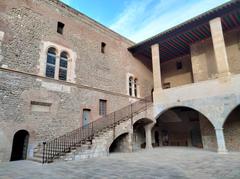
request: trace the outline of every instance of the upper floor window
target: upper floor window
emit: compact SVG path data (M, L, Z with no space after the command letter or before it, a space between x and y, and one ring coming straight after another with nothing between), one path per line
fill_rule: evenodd
M135 78L132 76L129 77L129 83L128 81L129 85L128 87L129 89L129 95L132 96L137 97L138 95L138 82L137 78Z
M133 81L133 77L129 77L129 95L132 96L133 95L132 92Z
M56 49L51 47L51 48L48 49L47 56L46 70L46 74L44 74L48 77L53 78L55 77L55 73L56 59Z
M99 115L104 116L107 114L107 101L105 100L100 99L99 102Z
M136 98L138 94L137 93L137 79L134 79L134 94Z
M105 53L106 43L102 42L101 45L101 53Z
M177 62L176 63L176 69L178 70L182 69L182 63L183 62L179 61Z
M65 24L61 23L63 22L58 22L57 31L59 34L63 34L63 32Z
M45 75L48 77L57 79L66 81L67 79L67 74L68 62L69 56L67 52L65 52L65 51L60 54L60 59L56 54L56 49L52 47L48 49L47 58L46 66L46 70ZM59 67L59 69L55 69L58 67Z
M60 54L60 58L59 73L59 79L61 80L65 80L66 82L67 78L67 74L68 60L68 56L67 52L63 52Z

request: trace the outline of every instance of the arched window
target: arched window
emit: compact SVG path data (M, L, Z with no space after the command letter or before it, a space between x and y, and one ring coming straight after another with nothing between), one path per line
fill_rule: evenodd
M134 94L136 98L137 96L137 79L135 77L134 82Z
M68 59L68 54L66 52L62 52L60 56L60 60L59 71L59 79L62 80L66 81L67 77L67 73Z
M54 78L55 74L56 57L56 49L52 47L48 49L47 56L46 71L45 73L47 77Z
M132 92L133 81L133 77L129 77L129 95L132 96L133 95Z

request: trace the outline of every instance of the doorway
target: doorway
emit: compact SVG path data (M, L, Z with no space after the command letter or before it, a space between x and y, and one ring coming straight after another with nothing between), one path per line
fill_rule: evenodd
M11 157L10 161L25 160L27 157L27 153L29 137L29 133L25 130L18 130L20 131L16 132L13 138L12 151Z
M89 109L83 109L83 115L82 126L88 127L86 126L89 124L90 120L90 114L91 110Z

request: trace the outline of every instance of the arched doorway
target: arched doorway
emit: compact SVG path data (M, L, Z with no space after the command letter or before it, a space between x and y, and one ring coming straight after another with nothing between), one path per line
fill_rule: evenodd
M11 157L10 161L23 160L25 160L27 157L28 142L29 138L29 133L25 130L20 130L16 132L13 138L12 150Z
M136 150L144 149L146 146L146 138L145 129L144 127L148 124L152 123L153 122L149 119L143 118L139 120L134 123L133 128L133 151L138 151Z
M128 139L129 135L128 133L123 133L125 134L122 134L115 139L112 143L109 148L109 153L120 152L129 152L129 146L130 144Z
M228 116L225 122L223 127L225 140L227 150L232 151L240 151L240 105L239 105L234 109L233 109L231 113Z
M214 127L206 117L197 111L191 108L187 107L174 107L167 110L158 117L156 125L154 128L155 133L158 130L160 138L158 141L160 146L188 146L207 149L217 151L217 145ZM153 145L158 147L158 144ZM156 138L155 141L156 144Z

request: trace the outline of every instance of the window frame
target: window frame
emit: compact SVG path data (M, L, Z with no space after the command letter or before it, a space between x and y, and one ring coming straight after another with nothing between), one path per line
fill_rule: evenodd
M67 77L68 67L68 62L69 56L67 52L66 51L62 51L60 55L59 64L59 70L58 68L59 72L58 75L58 79L63 81L67 81ZM60 74L61 75L60 71L63 70L66 72L65 77L66 78L62 79L61 78ZM61 66L61 60L66 61L66 67ZM62 55L65 54L65 56Z
M47 51L46 63L45 72L45 76L49 78L55 78L56 67L57 61L57 51L55 47L49 47ZM53 76L49 76L48 73L48 67L53 67ZM54 58L54 64L50 63L49 62L49 56ZM51 51L52 49L54 52L55 53L50 53Z
M107 114L107 100L101 99L99 99L99 115L102 116L106 116Z

